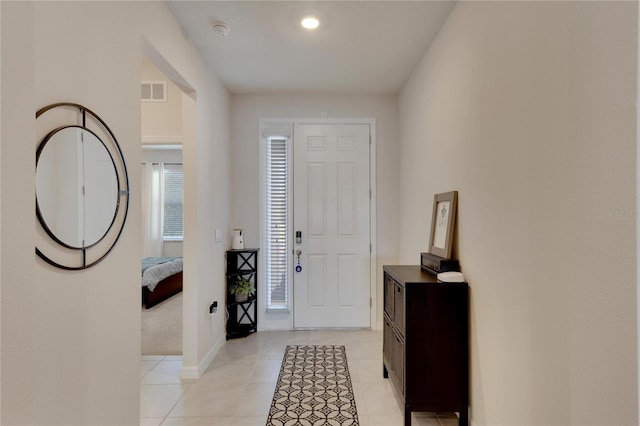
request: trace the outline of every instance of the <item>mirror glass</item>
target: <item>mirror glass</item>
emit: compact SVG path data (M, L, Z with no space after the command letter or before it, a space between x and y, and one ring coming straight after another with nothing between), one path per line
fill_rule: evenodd
M70 126L59 129L51 135L40 152L36 167L36 201L43 222L53 235L63 243L74 248L88 247L99 241L108 231L117 213L118 191L118 182L114 162L109 152L101 140L94 134L86 129L75 126Z

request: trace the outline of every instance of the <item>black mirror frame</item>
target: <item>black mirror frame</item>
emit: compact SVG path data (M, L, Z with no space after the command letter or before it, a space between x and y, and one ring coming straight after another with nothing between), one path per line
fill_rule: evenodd
M36 196L36 215L41 226L48 236L57 244L65 249L81 253L81 265L65 265L54 260L36 246L35 249L36 255L49 264L55 267L66 270L84 270L96 265L104 259L113 249L123 231L127 218L130 192L127 168L121 148L113 132L97 114L82 105L74 103L56 103L44 107L36 112L36 120L48 111L58 108L68 108L77 109L80 114L82 121L81 125L73 124L60 126L48 133L40 143L36 151L36 171L41 152L47 143L53 135L65 128L74 127L90 132L104 145L111 158L114 167L118 189L118 196L112 222L103 236L97 241L87 246L77 247L71 246L61 241L48 226L40 210ZM106 143L93 131L87 127L87 115L96 121L99 125L109 136L118 158L114 158ZM97 255L97 259L87 264L87 250L97 245L109 235L113 235L116 231L112 244ZM115 227L121 207L124 209L119 226ZM116 162L120 163L121 168L117 167Z

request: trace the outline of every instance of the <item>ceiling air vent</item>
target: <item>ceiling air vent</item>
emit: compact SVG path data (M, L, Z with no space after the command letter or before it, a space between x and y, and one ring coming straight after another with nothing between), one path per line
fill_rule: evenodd
M143 81L141 84L141 100L144 102L167 102L167 98L166 81Z

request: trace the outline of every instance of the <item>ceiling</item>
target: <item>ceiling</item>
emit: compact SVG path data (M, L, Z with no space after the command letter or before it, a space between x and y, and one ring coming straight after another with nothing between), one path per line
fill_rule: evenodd
M220 78L232 93L315 92L361 94L394 94L398 93L422 57L454 5L454 1L263 1L166 1L181 24L186 35L193 41L211 68ZM320 27L314 31L304 30L299 24L302 17L311 13L321 19ZM216 34L210 25L215 21L222 21L230 27L230 33L225 37Z

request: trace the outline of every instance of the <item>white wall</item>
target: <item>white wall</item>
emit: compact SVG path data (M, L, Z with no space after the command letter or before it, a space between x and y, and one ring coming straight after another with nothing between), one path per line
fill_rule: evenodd
M183 93L179 87L152 63L144 57L142 63L141 77L142 81L165 81L167 84L167 102L141 102L142 126L141 130L143 142L155 142L176 141L181 142L182 138L182 99Z
M2 67L0 63L0 188L2 188L2 155L1 142L4 134L2 132L2 107L3 103L2 90ZM2 237L2 208L0 208L0 336L2 328L1 326L2 310L2 303L1 299L2 291L2 284L1 286L2 278L2 243L1 245ZM0 53L2 50L2 33L0 30ZM0 5L0 24L2 21L2 8ZM0 360L0 379L2 376L2 364ZM2 387L0 384L0 401L2 401ZM0 355L2 352L2 343L0 338ZM1 408L1 402L0 405Z
M163 163L181 163L183 160L182 155L182 151L181 147L176 147L176 149L172 149L162 148L160 149L153 146L143 145L142 152L141 161L146 163L150 162Z
M259 165L260 151L259 118L321 118L324 112L328 118L375 118L377 141L377 225L377 255L376 264L378 271L377 311L379 323L382 310L382 265L395 262L398 245L397 232L396 207L398 200L397 184L398 180L397 117L397 98L393 96L352 96L305 94L290 94L286 95L233 95L232 102L232 198L233 205L232 226L244 229L245 247L260 247L260 186ZM290 328L290 317L286 315L272 315L266 319L261 311L259 317L259 329Z
M185 147L185 163L189 165L188 213L191 255L185 265L185 305L189 313L184 359L186 368L198 369L224 337L223 316L208 319L209 298L224 298L224 246L212 244L212 228L229 228L229 94L216 77L209 73L192 45L183 37L181 29L163 2L120 3L116 2L1 2L2 126L1 143L2 175L0 197L2 213L1 304L2 343L1 424L94 424L137 424L139 420L140 293L140 137L140 67L144 38L197 91L198 103L191 108L192 143ZM94 268L81 272L67 272L50 267L37 259L34 253L35 228L34 193L35 111L46 104L63 101L78 102L94 110L108 123L121 144L130 172L131 204L123 234L111 254Z
M401 93L399 102L400 156L400 262L413 263L416 253L427 249L433 193L459 190L459 211L455 253L471 286L471 415L474 425L548 424L577 425L638 424L635 227L637 3L626 2L459 2Z
M35 128L33 124L35 104L33 53L33 4L22 4L1 2L1 33L0 64L2 71L0 109L2 113L0 143L2 177L0 195L2 249L0 285L2 294L0 311L2 315L1 324L1 386L2 402L0 423L18 422L35 424L36 414L35 396L37 379L32 369L39 361L39 353L35 335L38 322L36 316L36 291L33 222L22 219L34 213L33 189L35 184L34 147L30 142L35 141ZM8 143L21 140L26 143ZM16 45L16 40L20 40L22 45Z

